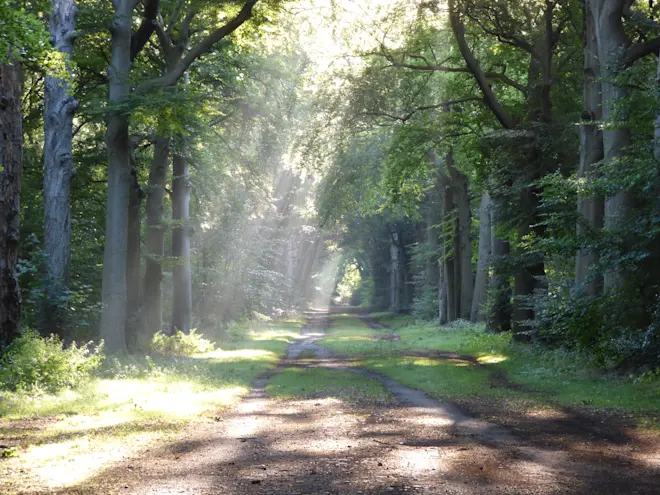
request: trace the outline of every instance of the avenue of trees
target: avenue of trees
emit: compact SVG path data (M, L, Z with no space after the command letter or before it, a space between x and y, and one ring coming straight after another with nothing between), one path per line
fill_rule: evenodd
M302 306L315 299L324 262L342 252L338 279L349 265L361 275L351 303L446 323L459 319L484 322L489 332L511 331L515 340L582 349L609 363L643 366L660 364L660 10L656 3L627 0L396 0L371 2L292 0L39 0L27 2L0 1L0 347L9 344L25 326L69 340L98 336L110 351L138 350L158 331L221 328L228 320ZM304 39L326 30L345 8L354 12L354 22L337 26L332 35L343 49L325 68L306 47Z

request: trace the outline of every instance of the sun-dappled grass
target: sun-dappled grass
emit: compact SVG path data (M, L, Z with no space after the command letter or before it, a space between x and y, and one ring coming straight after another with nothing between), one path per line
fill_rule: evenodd
M256 377L275 368L290 342L298 335L300 323L297 319L251 325L234 340L217 343L221 347L213 352L186 357L162 356L109 356L95 375L74 389L66 389L54 394L37 394L2 392L0 399L0 443L11 446L16 458L6 459L0 467L0 493L10 493L23 482L41 484L47 487L67 486L91 476L108 463L145 448L153 442L169 438L191 421L203 421L213 418L246 394ZM75 461L76 476L57 476Z
M344 320L346 326L333 323L324 340L318 342L339 354L361 358L361 365L368 369L398 380L406 385L423 390L439 398L458 401L473 397L503 398L550 405L628 411L639 415L648 423L657 425L660 414L660 379L637 380L633 377L602 371L594 362L583 355L567 350L546 348L539 345L525 345L513 343L510 334L486 333L483 326L460 321L442 328L432 323L413 323L409 317L381 313L370 316L394 330L401 341L387 341L372 339L373 334L379 332L357 324L351 320ZM457 354L469 359L456 360L446 356L433 355L434 351Z
M266 389L269 396L284 398L312 398L331 397L358 404L367 403L371 404L388 402L392 397L384 385L379 382L356 373L343 370L335 370L319 368L299 368L287 368L273 377Z

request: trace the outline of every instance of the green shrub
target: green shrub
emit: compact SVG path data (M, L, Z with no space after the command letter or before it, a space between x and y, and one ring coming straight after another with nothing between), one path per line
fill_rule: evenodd
M167 335L162 332L157 332L152 339L151 348L154 350L163 354L179 356L190 356L196 354L208 352L215 350L215 344L196 332L196 329L193 329L187 334L179 330L173 335Z
M43 338L33 331L28 331L9 344L0 362L0 386L8 390L32 392L39 391L55 392L64 388L76 386L101 364L103 359L102 350L103 344L93 347L92 342L79 346L74 342L70 347L65 348L62 341L54 334L47 338Z

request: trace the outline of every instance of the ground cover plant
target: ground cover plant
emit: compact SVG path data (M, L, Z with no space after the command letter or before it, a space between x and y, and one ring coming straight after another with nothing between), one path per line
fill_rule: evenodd
M190 423L213 421L248 392L257 376L273 370L298 332L300 324L298 320L245 325L235 332L236 338L222 343L221 349L189 356L175 356L154 354L145 356L111 356L95 371L73 387L67 386L55 392L13 391L4 386L0 393L0 442L11 447L7 461L0 465L0 491L7 493L24 490L31 483L38 483L43 470L62 475L47 476L53 486L67 486L87 477L107 464L142 451L150 445L170 441ZM75 475L64 468L76 461Z
M484 400L507 401L511 408L544 406L581 408L594 412L632 414L640 423L656 428L660 426L660 382L654 373L623 374L614 370L604 370L597 361L578 351L517 344L510 333L486 333L484 326L461 321L442 327L432 323L413 323L410 318L379 313L364 319L348 316L334 317L325 338L317 342L338 354L354 358L364 368L398 380L407 385L427 392L438 398L473 406ZM373 336L394 331L400 340L381 340ZM368 321L389 325L386 329L369 328Z

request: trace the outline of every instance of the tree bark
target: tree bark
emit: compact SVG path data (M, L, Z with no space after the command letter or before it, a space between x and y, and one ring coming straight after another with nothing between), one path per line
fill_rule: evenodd
M598 124L602 117L600 70L598 55L598 49L595 32L595 22L589 1L585 1L584 10L584 30L583 49L584 53L583 72L584 85L583 94L583 107L582 122L580 128L580 159L578 177L586 183L592 181L595 171L595 166L604 158L603 141L603 135ZM591 231L599 231L603 227L604 205L603 198L578 192L578 205L577 205L579 216L576 228L578 237L583 238ZM591 249L581 249L576 256L575 284L577 292L595 296L599 294L602 289L602 276L597 276L591 273L594 265L598 262L598 254Z
M459 302L457 317L462 319L469 320L471 311L474 286L472 263L471 223L470 202L468 192L468 181L467 176L456 169L452 150L447 155L446 163L452 182L454 201L456 208L457 223L455 237L455 256L458 266L456 279L458 284L457 297Z
M131 185L129 194L127 249L126 277L127 283L127 321L126 325L127 335L126 339L129 349L136 350L139 343L140 334L144 328L142 310L141 250L141 205L144 193L140 186L137 176L134 153L134 147L131 146Z
M188 164L180 148L173 156L172 215L174 226L172 236L172 255L177 259L173 271L173 294L172 325L174 329L187 333L192 329L192 282L190 244L190 213L189 209L190 199L190 182ZM183 137L179 146L183 146Z
M446 288L447 312L447 318L448 322L455 321L458 317L460 299L456 296L459 292L457 289L458 280L457 280L455 239L456 231L456 211L454 207L453 191L449 184L445 189L443 200L443 243L445 251L444 256L444 276Z
M20 213L20 204L23 144L22 123L20 98L21 94L20 71L20 64L10 58L6 63L0 65L0 350L19 335L20 327L21 296L18 283L17 263L19 251Z
M389 300L389 311L393 313L398 313L400 310L400 283L402 278L400 271L400 263L399 234L395 231L390 231L390 280L389 289L390 293Z
M128 214L131 169L129 147L128 116L120 110L112 109L107 119L108 177L107 206L104 257L102 292L103 308L100 329L100 334L109 352L121 352L126 350L125 329L127 313L126 300L126 281ZM116 0L112 29L111 54L111 64L109 68L109 105L121 104L130 92L129 73L131 65L131 27L134 2L130 0Z
M486 296L486 289L488 284L491 249L490 201L490 195L485 191L482 195L480 210L480 216L477 272L474 287L470 317L470 321L475 322L484 320L484 315L483 308Z
M501 198L493 197L491 203L491 246L492 254L491 258L492 266L492 275L489 286L489 309L487 317L487 330L494 332L502 332L511 330L511 289L507 274L509 273L504 264L509 255L509 243L498 235L496 228L501 220Z
M609 124L603 130L604 162L611 162L625 158L625 154L632 144L630 130L625 123L626 119L624 106L628 96L628 89L623 85L617 84L616 77L626 61L626 51L630 45L630 41L624 29L623 20L623 12L629 3L627 0L588 0L595 20L595 30L601 74L602 119ZM605 199L604 226L608 229L614 229L625 224L629 218L633 199L629 192L623 191ZM628 277L620 271L614 270L605 274L604 287L606 291L617 289L626 283Z
M71 252L70 184L75 172L72 155L73 119L78 103L71 94L72 89L68 80L46 75L44 94L44 182L43 186L44 200L44 251L47 257L47 295L41 312L48 317L42 318L42 334L61 333L64 322L59 299L68 290ZM52 45L65 56L69 76L74 77L68 62L72 56L76 34L75 30L77 10L74 0L52 0L53 9L50 15L50 36Z
M153 160L151 164L147 191L146 210L148 230L147 235L147 251L144 284L144 314L146 329L146 337L150 336L162 329L162 290L163 272L162 261L164 257L164 241L165 237L164 212L165 186L168 178L170 145L170 138L159 136L155 139Z

